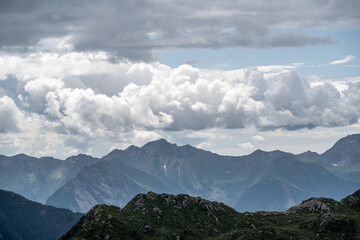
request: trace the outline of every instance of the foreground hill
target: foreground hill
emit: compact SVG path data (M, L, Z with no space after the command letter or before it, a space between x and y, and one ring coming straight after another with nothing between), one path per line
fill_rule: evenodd
M9 157L0 155L0 189L2 189L18 193L28 199L42 203L61 186L70 179L76 176L81 169L85 166L88 166L95 163L97 159L87 155L82 154L70 157L64 161L50 157L36 158L28 156L24 154L19 154Z
M285 212L272 212L240 213L222 203L208 201L201 198L196 198L185 195L156 194L151 192L147 194L140 194L135 197L122 209L115 206L97 205L90 211L65 235L60 239L64 240L71 239L152 239L232 239L358 239L360 235L359 229L360 223L359 207L360 203L360 190L340 202L326 198L312 198Z
M82 169L77 176L66 183L50 196L46 203L58 207L67 208L75 211L86 212L96 204L110 204L122 207L136 194L151 191L175 194L182 193L199 196L206 199L223 202L235 208L239 211L276 210L285 210L312 196L321 197L319 196L330 197L338 200L360 188L360 184L344 180L332 174L322 166L313 162L302 161L295 155L279 151L266 152L258 150L248 156L236 157L222 156L187 145L178 146L162 139L149 143L140 148L132 146L125 150L115 150L93 165Z
M57 239L74 225L80 218L83 214L74 213L69 210L54 208L56 207L47 206L28 200L21 196L12 192L0 190L0 239L13 240L34 240L32 239L41 240L46 240Z

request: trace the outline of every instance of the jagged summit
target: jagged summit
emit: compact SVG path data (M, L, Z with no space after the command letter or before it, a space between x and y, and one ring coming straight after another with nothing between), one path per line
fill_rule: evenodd
M145 147L160 148L160 149L166 147L170 147L172 146L177 147L177 145L169 142L166 139L162 138L160 139L146 143L143 147L143 148Z

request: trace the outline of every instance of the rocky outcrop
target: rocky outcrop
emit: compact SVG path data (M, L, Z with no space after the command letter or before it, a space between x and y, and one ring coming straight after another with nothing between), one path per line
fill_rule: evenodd
M310 198L310 199L303 201L300 205L293 207L292 207L287 211L297 211L302 210L307 211L313 213L326 213L330 214L333 213L339 208L340 204L338 201L332 199L326 198Z
M358 210L360 210L360 190L359 190L354 193L355 194L350 195L342 200L341 199L341 203L351 208Z
M167 207L171 207L179 210L188 209L195 207L201 208L201 209L205 210L208 216L212 216L217 222L218 220L217 214L222 214L226 212L225 207L230 208L224 205L226 204L211 201L203 199L200 197L192 197L188 195L184 194L175 195L162 193L163 194L157 194L153 192L149 192L146 194L137 194L132 201L135 205L134 211L140 211L144 213L148 211L145 204L148 200L155 201L159 201L165 203ZM152 210L152 211L161 215L162 211L157 205Z

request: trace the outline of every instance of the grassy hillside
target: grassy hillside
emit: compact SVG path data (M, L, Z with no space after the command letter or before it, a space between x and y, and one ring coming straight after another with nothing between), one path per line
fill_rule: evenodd
M360 239L360 217L359 212L360 190L340 202L326 198L312 198L303 202L303 203L284 212L272 212L240 213L222 203L212 202L199 198L182 195L157 194L150 192L146 194L139 194L128 203L123 209L113 206L97 205L90 211L65 235L60 239L88 239L172 239L260 239Z
M31 201L17 194L8 191L0 190L0 239L13 240L47 240L58 239L63 234L67 232L80 218L83 215L79 213L74 213L69 210L46 206L36 202Z

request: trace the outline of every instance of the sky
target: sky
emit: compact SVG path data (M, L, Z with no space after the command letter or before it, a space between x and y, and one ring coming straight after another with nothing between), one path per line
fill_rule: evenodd
M62 159L82 153L100 157L115 149L124 149L131 145L141 146L148 142L162 138L179 145L188 144L223 155L244 155L259 149L270 151L278 149L294 153L300 153L308 150L323 153L339 139L349 134L360 133L360 0L212 0L202 1L154 0L104 1L86 0L73 1L37 0L1 0L0 5L0 155L11 155L22 153L37 157L50 156Z

